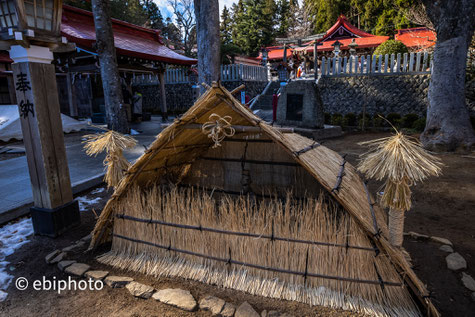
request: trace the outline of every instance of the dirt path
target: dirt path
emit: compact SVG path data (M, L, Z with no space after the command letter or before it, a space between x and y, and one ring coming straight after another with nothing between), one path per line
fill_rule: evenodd
M423 234L448 238L454 245L454 250L459 253L466 259L468 268L465 272L475 278L475 153L467 154L446 153L438 155L444 164L443 173L440 177L428 179L425 183L416 185L413 189L413 209L406 213L405 232L412 231ZM406 236L404 246L410 254L413 260L414 268L420 279L425 282L432 293L432 299L437 307L444 316L475 316L475 302L471 298L471 292L463 286L460 280L462 274L449 271L446 266L445 258L448 254L438 249L440 245L436 243L416 241ZM365 152L365 148L356 143L387 136L388 133L348 135L340 138L325 141L324 145L342 154L347 154L347 159L353 164L357 163L359 155ZM377 182L371 181L368 186L374 194L382 184Z
M454 243L454 249L467 259L468 268L466 272L475 277L475 176L475 154L468 155L454 154L444 154L440 155L445 165L442 177L434 178L414 188L414 209L407 213L406 230L447 238ZM111 289L107 287L100 291L75 291L65 292L59 295L52 291L17 291L13 283L8 290L9 296L5 302L0 303L0 316L209 316L209 313L200 312L190 313L184 312L153 300L142 300L134 298L124 289ZM405 246L413 258L414 268L419 276L428 286L432 293L434 303L444 316L473 316L475 304L470 298L471 293L462 286L460 279L461 274L452 272L446 268L445 259L446 254L438 249L440 245L428 242L421 242L406 238ZM190 290L196 299L206 294L214 295L236 304L247 301L259 311L272 309L298 316L358 316L357 314L321 307L312 307L299 303L268 299L194 282L177 279L151 279L143 275L117 271L96 262L93 257L106 251L108 246L104 246L102 250L85 256L77 251L69 256L90 264L95 268L102 268L120 275L133 276L136 280L158 288L177 287ZM89 207L82 215L82 224L58 239L32 237L31 241L7 259L14 268L11 274L25 277L31 281L45 277L49 279L65 279L66 275L59 272L56 268L45 263L44 258L51 251L68 246L80 238L88 234L94 224L95 216L91 209L101 210L110 194L105 191L93 196L103 198L100 202ZM347 159L353 164L365 149L356 143L384 136L388 134L356 134L325 141L325 145L343 154L347 153ZM374 193L381 184L370 182L370 189Z

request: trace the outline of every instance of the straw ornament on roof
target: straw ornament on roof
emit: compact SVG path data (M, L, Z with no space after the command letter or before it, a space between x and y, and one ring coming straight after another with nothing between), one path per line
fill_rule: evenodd
M107 155L103 162L103 163L106 168L106 173L104 179L108 186L109 187L116 187L123 177L130 164L124 156L122 151L127 148L133 148L136 144L136 140L130 136L126 136L115 131L107 130L107 132L99 134L87 135L85 137L86 139L84 147L86 150L86 154L90 156L94 156L105 151Z
M212 139L214 143L213 148L221 146L221 142L227 137L232 137L235 133L235 129L231 126L232 116L226 116L222 117L214 113L209 116L209 121L202 125L202 132Z
M369 146L370 150L361 156L362 159L358 167L359 171L365 174L366 177L378 180L385 180L384 192L381 198L382 207L389 207L389 220L390 240L393 245L398 246L402 245L403 236L404 212L410 210L411 206L411 192L410 187L430 176L438 176L441 172L441 162L437 157L427 152L420 144L417 139L406 136L396 130L396 134L390 137L383 138L359 143L361 145Z

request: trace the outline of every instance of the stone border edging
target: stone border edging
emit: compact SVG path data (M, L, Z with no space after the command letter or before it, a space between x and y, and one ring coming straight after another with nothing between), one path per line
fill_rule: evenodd
M404 233L405 236L409 236L416 240L427 241L431 241L436 243L443 244L438 248L442 251L449 253L445 258L446 260L447 268L455 272L467 269L467 263L465 259L458 253L454 251L454 247L453 243L449 240L445 238L434 236L430 236L410 231L412 232ZM471 295L473 301L475 301L475 279L471 276L465 272L461 272L462 274L461 281L463 286L473 293Z
M263 310L260 315L246 300L237 307L233 304L217 297L209 295L204 296L197 302L189 290L177 289L166 289L156 290L151 286L134 281L132 277L109 275L109 271L96 270L92 268L87 264L77 262L73 260L67 260L67 253L79 248L86 246L91 239L91 235L89 235L60 250L55 250L46 255L45 260L48 264L56 264L60 271L77 278L85 278L102 281L111 288L126 288L132 296L146 300L151 298L171 306L187 311L191 312L199 310L211 312L211 316L233 317L293 317L292 315L272 310L271 311Z

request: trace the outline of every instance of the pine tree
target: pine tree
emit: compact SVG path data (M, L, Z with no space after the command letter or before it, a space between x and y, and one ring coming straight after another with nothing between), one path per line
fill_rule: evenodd
M292 12L291 1L287 0L278 0L277 5L277 16L278 28L276 31L276 36L281 37L286 37L289 30L291 26L292 20L292 15L291 17Z
M414 25L404 16L404 11L398 9L400 4L410 5L415 0L386 0L382 1L366 0L353 0L347 1L337 0L333 1L319 0L304 0L304 5L310 14L310 18L313 25L313 30L315 33L326 32L335 22L341 13L343 14L356 26L360 25L360 29L376 35L391 35L397 29L411 27Z
M233 36L233 42L243 50L248 55L253 56L257 56L262 47L270 45L274 39L274 27L276 23L276 6L274 0L249 0L245 1L239 1L234 12L234 20L235 22Z
M147 15L148 19L147 26L153 29L164 30L162 29L166 26L164 24L162 15L158 7L154 1L152 0L143 0L142 3L143 8Z
M167 17L166 20L165 25L162 31L162 34L165 39L168 46L172 45L176 47L181 45L182 41L181 33L177 26L173 23L170 17Z
M221 16L220 32L222 45L223 44L224 45L230 44L232 41L232 22L230 12L226 6L224 6Z

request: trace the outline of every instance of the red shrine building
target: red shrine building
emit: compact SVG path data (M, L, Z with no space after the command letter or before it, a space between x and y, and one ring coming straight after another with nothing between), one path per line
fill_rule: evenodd
M317 49L320 56L331 56L334 49L335 42L339 42L341 51L340 56L344 56L349 55L350 43L354 42L356 44L355 49L357 55L365 55L370 54L381 44L390 38L389 36L378 36L371 34L359 29L350 23L344 15L340 15L340 16L332 27L326 31L325 36L321 39L316 41L320 44ZM314 41L308 43L304 43L300 48L298 45L291 45L287 50L288 55L298 54L299 55L311 55L313 59ZM283 59L283 46L273 46L268 48L269 60L274 61Z
M399 29L395 35L395 40L400 41L408 47L409 51L416 51L414 52L423 51L432 48L436 42L436 33L433 31L425 27L416 27L418 28Z
M100 116L105 113L102 85L98 57L95 51L95 30L92 12L66 5L63 6L61 30L62 36L67 39L73 49L65 52L54 52L59 98L62 113L75 117L92 117L96 114ZM164 89L164 74L167 66L190 66L196 64L197 60L178 54L163 44L159 31L146 28L111 18L119 70L124 83L130 90L134 79L139 76L154 79ZM0 104L16 104L11 69L11 60L7 51L0 51Z

